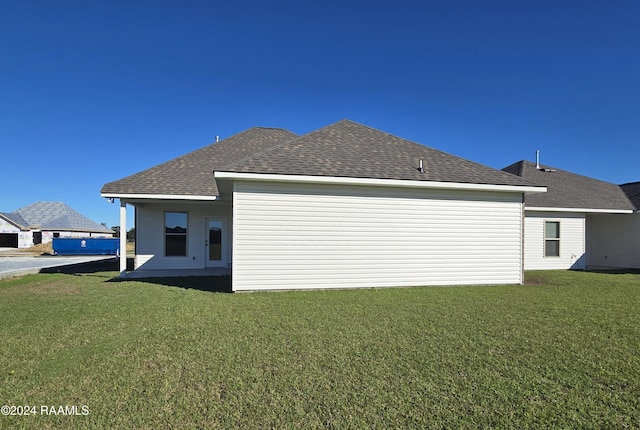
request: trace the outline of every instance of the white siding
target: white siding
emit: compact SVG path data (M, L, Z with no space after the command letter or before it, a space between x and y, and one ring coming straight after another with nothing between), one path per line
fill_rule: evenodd
M522 275L522 214L521 193L505 193L427 190L394 188L252 182L234 183L234 239L233 290L328 288L472 284L499 284L520 283Z
M585 214L579 213L539 212L527 211L525 219L525 257L524 266L526 270L570 269L580 269L585 267ZM545 257L544 253L545 241L544 225L546 221L560 221L560 257Z
M231 228L231 206L222 202L210 202L206 203L184 203L148 204L136 208L136 248L135 269L201 269L205 267L205 217L214 216L224 217L227 221L226 237L230 238ZM188 216L187 256L179 257L174 256L164 257L164 215L166 211L181 212L186 212ZM227 255L230 255L230 240L227 240Z
M588 220L589 235L588 248L589 255L588 262L590 266L625 268L640 268L640 214L591 214Z

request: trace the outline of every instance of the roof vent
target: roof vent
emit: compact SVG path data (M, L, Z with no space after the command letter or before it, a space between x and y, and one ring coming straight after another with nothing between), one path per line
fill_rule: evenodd
M219 142L220 137L218 136L220 135L216 135L215 140L216 138L216 143Z
M556 170L557 169L545 168L541 167L540 164L540 150L536 150L536 169L543 172L555 172Z
M424 173L423 161L421 158L419 161L419 166L417 170L421 173Z

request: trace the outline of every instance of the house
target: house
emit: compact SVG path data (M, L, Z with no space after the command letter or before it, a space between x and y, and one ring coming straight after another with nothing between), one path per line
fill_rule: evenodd
M615 268L640 268L640 187L638 183L619 186L614 184L562 170L525 161L519 161L502 170L547 187L547 193L525 195L525 270L563 269L582 269L586 267Z
M61 202L37 202L9 213L0 213L0 247L27 248L42 243L48 243L57 237L113 237L114 231L93 221Z
M507 172L496 170L345 119L300 137L284 129L254 128L146 170L102 186L102 197L120 200L121 230L125 229L127 205L135 207L136 231L135 271L127 275L121 260L122 276L165 274L167 269L180 271L216 268L232 272L232 290L290 289L471 284L520 284L523 279L523 195L544 192L545 188Z

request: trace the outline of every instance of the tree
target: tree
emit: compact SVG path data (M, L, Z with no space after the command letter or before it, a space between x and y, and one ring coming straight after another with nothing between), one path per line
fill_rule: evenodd
M134 227L127 231L127 240L130 241L135 241L136 237L136 232L135 227Z

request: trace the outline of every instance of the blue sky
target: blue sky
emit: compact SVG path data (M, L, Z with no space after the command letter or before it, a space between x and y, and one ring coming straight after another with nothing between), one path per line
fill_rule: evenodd
M281 127L302 134L346 118L500 169L520 159L534 160L538 148L544 164L616 183L640 181L640 2L635 0L437 1L166 1L160 0L0 1L0 155L3 183L0 193L0 211L9 212L36 201L62 201L97 222L118 225L118 205L108 205L98 194L102 185L183 154L253 126Z

